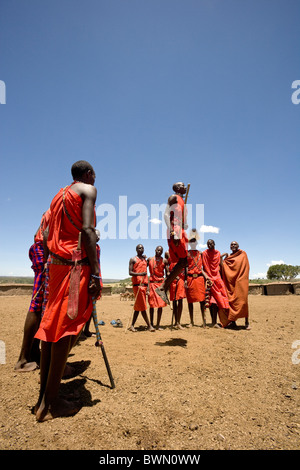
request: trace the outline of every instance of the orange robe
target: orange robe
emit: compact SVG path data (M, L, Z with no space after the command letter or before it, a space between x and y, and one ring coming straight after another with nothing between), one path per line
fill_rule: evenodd
M68 317L67 312L70 283L70 277L72 265L55 264L55 254L67 260L71 260L73 251L77 248L78 237L79 231L76 227L82 228L82 206L83 202L80 196L69 188L66 191L65 198L65 202L67 210L76 226L71 223L64 211L62 199L63 190L61 189L53 199L50 207L51 211L48 240L47 244L50 252L48 299L40 325L35 337L41 340L49 342L56 342L63 337L70 335L77 335L90 317L93 308L92 299L88 292L91 270L89 265L82 265L81 268L79 294L78 316L72 320ZM86 252L83 244L82 247L82 258L86 258Z
M197 250L189 250L188 255L188 263L187 284L186 295L188 303L200 302L205 300L205 283L204 278L202 274L202 254Z
M140 276L132 276L133 292L135 296L134 311L147 311L146 293L147 295L148 278L147 274ZM132 269L134 273L138 273L147 272L147 259L141 259L136 255L135 262Z
M246 252L239 250L237 252L227 257L223 262L222 273L223 271L223 278L227 292L229 301L229 312L228 321L235 321L239 318L248 318L249 313L248 308L249 271L250 268L248 258Z
M149 259L150 283L149 290L149 294L148 301L151 308L158 308L165 307L166 303L162 300L160 296L159 297L155 291L156 287L157 288L161 285L164 280L165 265L162 257L157 261L155 257Z
M180 258L187 258L187 250L188 238L184 229L184 220L186 220L186 208L183 200L181 196L177 195L177 204L171 205L170 224L171 231L174 231L177 238L175 241L170 238L170 232L168 229L167 233L169 252L171 262L176 264Z
M178 300L185 298L186 298L185 279L185 270L183 269L180 274L176 277L172 283L171 283L169 292L170 298L171 301ZM174 267L175 267L176 263L171 263L170 266L170 273Z
M225 286L220 274L220 262L221 256L219 251L214 249L212 250L206 249L202 254L203 262L203 266L205 271L208 276L213 282L211 289L210 288L212 297L210 303L216 303L219 309L229 309L229 304L227 294ZM227 325L222 322L223 326Z
M51 211L49 208L43 215L41 220L40 225L34 237L34 242L42 242L43 244L43 238L44 232L46 229L48 227L51 213Z

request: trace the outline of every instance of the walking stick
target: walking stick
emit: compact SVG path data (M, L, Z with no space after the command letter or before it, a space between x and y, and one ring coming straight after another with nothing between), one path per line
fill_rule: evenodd
M93 309L92 314L95 328L96 332L96 337L97 339L95 345L97 347L101 347L101 349L104 360L106 366L110 381L112 390L114 387L115 389L115 385L114 381L109 364L106 354L105 350L101 337L99 329L97 316L96 305L96 301L93 297Z
M188 183L187 188L186 194L185 197L185 205L187 202L187 200L189 192L190 187L190 183Z

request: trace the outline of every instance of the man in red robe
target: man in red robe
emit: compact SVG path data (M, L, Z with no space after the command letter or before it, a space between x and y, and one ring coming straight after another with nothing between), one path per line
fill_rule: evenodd
M216 305L217 307L220 321L223 327L227 326L229 322L228 317L229 304L226 289L220 273L221 255L219 251L215 249L215 244L214 240L209 239L207 242L208 249L205 250L202 255L204 271L205 271L208 277L213 283L210 289L211 296L210 299L210 305ZM213 324L216 324L216 320L215 316L212 316Z
M239 318L245 318L245 325L246 329L250 329L249 322L248 294L249 284L249 270L250 270L248 258L246 252L240 249L239 250L239 245L236 241L232 241L230 247L232 251L230 255L226 254L222 255L224 258L222 265L222 273L229 301L229 314L228 318L230 327L235 328L236 326L236 320Z
M34 272L34 283L31 301L24 325L23 339L20 353L17 364L15 366L15 370L24 372L34 370L39 366L40 358L39 341L34 338L40 323L44 296L45 268L47 260L47 256L44 251L43 238L44 233L48 226L50 217L50 208L43 215L39 227L34 236L34 242L29 251L29 257L32 263L32 268Z
M185 231L186 225L186 210L185 203L183 199L183 195L186 194L187 189L183 182L178 182L173 185L174 194L169 197L164 217L167 227L167 235L170 261L174 267L161 286L156 289L157 294L167 303L169 303L167 292L169 290L172 283L180 273L187 266L187 253L188 255L187 247L188 239Z
M148 300L150 308L150 322L153 328L154 326L154 309L157 308L157 321L156 328L160 330L160 324L162 313L162 309L167 305L155 291L163 283L165 274L167 273L167 260L162 257L163 251L162 246L157 246L155 250L155 256L147 259L150 275L148 287Z
M147 260L144 254L144 248L142 244L138 244L136 248L137 255L129 260L129 274L132 278L133 292L135 297L134 310L131 326L130 325L129 330L135 332L136 330L134 326L138 317L140 311L147 325L149 331L155 331L155 330L149 321L146 310L147 310L147 300L146 298L148 285L147 264Z
M47 243L51 260L49 270L48 301L36 336L41 342L41 360L40 391L38 400L34 410L38 421L43 421L60 416L71 416L81 409L78 403L66 401L59 397L59 387L69 353L84 325L92 313L92 298L98 298L101 291L98 260L96 250L95 215L95 205L97 192L94 186L95 178L95 173L92 166L87 161L79 161L73 164L71 171L74 180L72 184L59 191L52 201L50 207L51 213Z
M205 279L208 277L204 271L202 261L202 254L197 248L197 243L199 238L196 230L195 229L190 233L189 240L190 249L188 252L188 265L186 271L186 296L187 300L191 324L192 327L194 325L193 306L194 303L199 302L202 316L203 327L206 327L205 310Z

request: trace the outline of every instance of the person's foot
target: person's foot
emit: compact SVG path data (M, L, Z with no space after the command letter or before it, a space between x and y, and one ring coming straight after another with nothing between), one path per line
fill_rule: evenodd
M90 337L94 334L88 330L86 330L85 332L84 330L84 334L86 337Z
M225 325L225 329L237 329L237 326L235 321L230 322L226 327Z
M39 368L38 364L35 362L23 362L19 361L16 365L14 369L17 372L30 372L35 370Z
M154 327L150 325L149 324L148 330L151 332L155 332L156 331Z
M66 417L75 415L81 408L80 402L72 401L68 401L61 398L55 401L57 402L46 410L42 405L35 411L36 418L38 422L42 422L57 418L58 417Z
M128 329L129 331L136 332L137 331L132 324Z
M184 330L184 328L180 323L176 323L174 327L177 329Z

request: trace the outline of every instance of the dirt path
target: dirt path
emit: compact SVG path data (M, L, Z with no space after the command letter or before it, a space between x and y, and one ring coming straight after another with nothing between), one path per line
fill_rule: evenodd
M247 331L242 328L236 331L202 327L199 309L195 308L197 326L179 331L170 329L171 313L169 306L164 310L162 321L163 331L145 332L142 318L138 319L139 332L124 332L132 313L132 302L120 301L118 296L105 297L97 303L98 319L105 322L101 332L116 385L115 390L111 389L101 352L94 346L95 338L82 339L70 355L69 362L76 370L75 376L62 382L62 393L73 393L81 399L82 408L78 414L70 418L62 418L38 424L30 411L37 399L39 387L39 371L18 374L13 370L20 351L24 321L30 296L1 296L0 301L0 317L1 321L0 340L4 341L6 350L6 364L1 364L0 449L31 449L140 450L272 449L291 450L299 449L300 439L299 396L300 365L292 360L294 342L300 339L300 297L295 295L285 296L251 296L249 298L252 330ZM123 322L124 328L114 328L110 322L119 318ZM184 304L183 323L189 323L186 303ZM240 319L238 326L244 325Z

